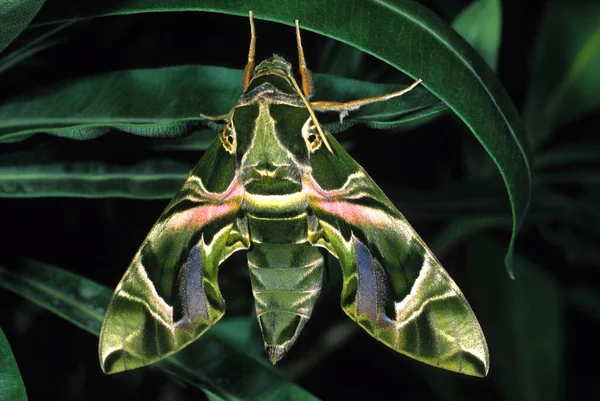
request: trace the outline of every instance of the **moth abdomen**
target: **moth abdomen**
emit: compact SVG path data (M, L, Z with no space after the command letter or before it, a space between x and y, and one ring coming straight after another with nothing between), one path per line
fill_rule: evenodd
M307 232L306 213L290 218L259 218L248 215L249 229L253 243L248 256L248 264L258 320L262 331L266 350L272 363L275 363L283 357L295 342L304 326L309 319L321 289L324 267L324 261L321 252L308 242Z

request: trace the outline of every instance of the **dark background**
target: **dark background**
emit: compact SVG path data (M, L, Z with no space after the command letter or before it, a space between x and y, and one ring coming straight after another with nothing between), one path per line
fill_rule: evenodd
M447 399L444 388L474 400L504 400L501 388L508 378L496 376L495 367L503 364L504 353L517 351L500 347L492 339L495 316L482 314L476 294L482 290L464 267L468 263L474 244L460 243L441 260L473 306L490 341L491 369L489 378L477 379L437 370L395 354L354 326L339 307L340 282L333 271L310 323L281 366L302 386L322 399L395 399L412 400ZM103 18L77 23L62 32L69 39L0 76L0 101L26 90L70 78L126 68L146 68L184 64L209 64L241 69L246 62L249 31L247 19L212 13L164 13ZM114 288L124 272L133 254L168 201L43 198L39 199L0 199L1 260L24 257L51 263ZM7 291L0 291L0 323L12 346L31 400L167 400L200 399L204 396L197 389L185 387L151 368L105 377L98 364L97 338ZM386 192L396 194L409 187L416 196L465 178L464 149L471 149L481 157L485 153L458 118L448 115L406 132L381 132L356 126L337 137L351 145L351 154ZM537 26L545 6L545 1L503 1L503 36L499 59L498 76L521 111L529 81L528 63ZM561 381L563 392L555 399L574 399L593 387L598 355L596 340L600 329L598 319L564 301L564 342L557 352L564 363L563 376L544 379ZM585 283L597 291L597 264L579 262L575 268L562 249L540 238L535 228L526 226L517 243L517 250L553 277L565 295L572 284ZM0 146L0 152L16 152L51 140L82 160L99 158L125 164L146 158L145 138L123 138L124 133L111 133L98 139L81 143L38 135L22 143ZM258 61L276 53L296 63L294 29L288 26L256 20ZM249 312L251 293L243 258L237 258L221 267L222 287L226 301L236 297L247 300L228 308L228 315L243 315ZM402 211L428 243L441 228L454 219L452 215L425 216L411 209ZM564 128L549 146L598 134L598 114ZM313 72L320 72L320 57L327 42L312 32L302 32L306 59ZM466 2L422 1L449 22ZM493 212L509 215L510 209L500 176L495 175L499 190L491 191L502 205ZM505 248L508 244L509 231L500 229L485 231L485 237ZM501 270L494 275L507 286L513 285L501 266L503 261L492 260L483 268ZM366 55L360 69L366 73L385 66L378 60ZM172 154L163 150L160 156L175 157L195 163L201 155L191 152ZM564 195L575 196L582 190L575 185L566 185L561 190ZM401 74L390 68L377 79L386 82ZM323 336L336 328L334 345L324 343ZM434 385L437 380L444 382L446 387ZM598 236L589 240L597 244Z

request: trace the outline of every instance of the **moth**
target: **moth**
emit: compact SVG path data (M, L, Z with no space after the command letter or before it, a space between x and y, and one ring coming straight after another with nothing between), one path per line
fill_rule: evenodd
M421 80L400 91L388 95L342 103L330 101L310 101L313 90L311 75L305 63L298 21L296 27L300 82L296 82L290 63L276 55L255 66L255 28L250 11L251 42L239 101L226 115L202 117L225 122L223 130L192 171L147 236L116 289L106 312L98 344L102 371L113 373L148 365L177 352L201 336L225 314L225 303L218 286L218 266L234 252L245 249L258 320L269 359L275 364L289 351L309 319L323 283L325 251L339 260L343 277L341 305L346 314L376 339L396 351L431 365L470 375L486 376L489 364L489 353L480 325L463 294L413 228L369 176L319 122L315 112L340 112L340 117L364 105L400 96L414 88Z

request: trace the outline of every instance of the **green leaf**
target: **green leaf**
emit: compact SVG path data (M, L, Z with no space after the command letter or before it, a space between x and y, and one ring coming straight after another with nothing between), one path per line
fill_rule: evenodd
M58 44L61 41L57 39L49 40L51 37L74 23L70 22L66 22L50 29L24 45L20 47L11 53L4 57L0 58L0 74L4 73L7 70L21 63L32 56Z
M430 245L435 254L438 259L442 260L447 252L461 242L473 235L479 232L495 227L507 227L511 224L506 218L499 216L483 216L471 218L458 218L448 225L437 234L434 240Z
M15 359L8 340L1 328L0 330L0 397L2 400L21 401L26 401L27 399L25 388Z
M0 53L17 37L24 31L46 1L44 0L3 0L0 4Z
M582 117L600 107L600 73L600 23L600 3L581 0L569 1L554 0L548 3L538 30L530 67L531 80L524 113L526 127L534 147L538 148L549 139L557 128Z
M226 400L258 399L271 400L315 400L313 396L291 382L264 361L255 359L247 354L243 348L236 346L228 337L221 334L226 328L207 332L202 338L175 355L157 364L158 368L175 376L189 384ZM98 337L106 306L110 299L113 291L97 283L72 273L36 261L25 261L9 268L0 265L0 286L34 302Z
M568 296L569 303L585 313L595 319L600 319L600 294L596 291L581 285L577 285L569 289Z
M519 117L508 95L492 71L476 52L449 26L429 10L414 1L365 0L344 0L330 1L324 8L321 1L311 0L292 4L275 0L224 2L217 0L207 0L199 4L194 0L174 0L158 3L151 0L139 0L115 3L95 3L72 1L50 1L36 21L40 24L103 16L147 12L181 11L202 10L246 16L252 9L256 18L270 20L292 25L297 18L302 27L352 45L401 70L413 78L423 78L424 86L443 101L464 121L494 160L505 182L513 214L513 230L506 259L507 270L512 274L511 257L516 236L527 211L530 195L530 166L527 144Z
M470 297L479 308L475 308L487 338L491 357L490 378L495 381L502 395L501 399L517 401L558 401L563 399L565 359L563 345L565 341L565 313L563 295L559 283L553 275L521 257L517 257L515 261L519 278L514 281L507 280L497 269L497 261L502 252L502 248L484 236L478 236L468 240L467 251L468 273L473 282Z
M364 61L365 53L355 48L335 40L330 39L326 39L324 46L319 58L317 70L323 73L350 78L357 78L361 65Z
M569 265L580 265L584 264L597 265L600 258L600 251L598 248L598 233L591 234L582 230L567 226L554 224L552 225L547 224L540 227L540 236L547 242L562 251L564 257Z
M497 70L497 62L501 39L502 12L500 0L476 0L464 9L455 19L452 24L453 28L472 46L474 47L493 70Z
M0 139L5 142L23 140L35 133L43 132L78 140L86 140L98 137L113 129L144 136L163 138L184 136L201 121L200 112L207 114L222 114L233 107L241 94L241 86L243 71L211 66L178 66L166 68L118 71L54 85L9 100L0 106ZM445 109L442 103L421 86L404 96L385 102L366 106L355 112L341 123L337 121L325 125L330 131L336 133L358 123L376 127L394 128L403 122L434 114ZM376 84L315 73L314 79L320 99L343 101L386 94L402 88L397 84Z
M0 196L5 197L29 198L44 197L73 197L96 198L118 197L140 199L170 199L181 186L194 164L173 159L159 158L124 164L104 161L70 161L58 158L47 160L39 156L44 152L35 151L24 154L20 152L13 155L4 155L0 164Z
M535 161L535 165L537 169L562 167L571 167L577 165L589 165L600 161L600 141L589 141L581 143L565 143L560 146L545 150L536 156Z

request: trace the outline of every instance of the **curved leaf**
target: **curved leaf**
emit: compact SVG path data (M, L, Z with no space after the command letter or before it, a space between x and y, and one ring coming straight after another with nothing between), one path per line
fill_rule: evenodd
M475 48L493 70L497 71L497 62L501 39L502 12L501 7L500 0L476 0L464 9L455 19L452 24L453 28L472 46Z
M314 396L294 384L265 362L252 358L243 349L235 347L234 342L222 334L223 330L210 330L200 339L177 354L157 364L158 368L172 374L187 383L226 400L258 399L271 400L315 400ZM112 294L112 290L78 275L36 261L23 261L8 269L0 264L0 286L34 302L98 337L106 306Z
M531 80L524 114L528 133L531 137L532 144L537 148L550 138L555 129L600 108L600 46L600 3L581 0L567 1L553 0L547 5L538 30L530 67Z
M27 399L24 385L15 359L10 346L4 332L0 328L0 395L3 400L20 401L26 401Z
M43 88L8 101L0 106L0 139L5 142L22 140L35 133L43 132L78 140L94 139L113 129L144 136L164 138L187 135L202 119L198 113L220 114L234 106L240 96L243 71L211 66L178 66L166 68L118 71L84 78ZM325 124L330 131L336 133L358 123L376 127L394 128L403 122L434 114L445 109L442 103L421 86L406 95L386 102L365 106L341 122L337 121ZM345 101L389 93L400 89L400 85L388 84L376 84L315 73L314 81L321 99ZM155 99L141 102L140 99Z
M414 78L422 78L424 86L443 101L464 121L484 147L496 164L505 182L513 213L513 230L506 261L508 271L512 276L511 259L515 239L528 208L530 196L531 172L527 144L519 117L508 95L492 71L481 58L453 29L425 7L412 0L343 0L329 1L326 8L321 1L315 0L291 3L274 0L249 0L230 3L217 0L207 0L199 4L194 0L173 0L157 3L152 0L138 0L116 3L92 3L70 0L67 8L63 2L49 2L35 23L48 23L101 16L147 12L182 11L201 10L246 16L253 9L255 17L292 25L295 19L299 19L303 28L331 37L352 45L394 66Z
M48 40L54 35L61 31L65 28L72 25L72 22L66 22L50 29L9 54L5 57L0 58L0 74L1 74L10 69L23 62L27 59L61 42L58 39Z
M181 186L186 177L193 168L193 164L178 161L170 159L155 159L127 165L97 161L93 162L78 161L74 162L57 161L43 162L34 162L25 166L6 164L0 165L0 196L9 198L64 197L74 197L95 198L116 197L140 199L160 199L171 198Z
M0 53L26 28L36 15L46 0L5 0L0 3Z

